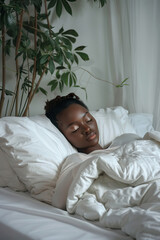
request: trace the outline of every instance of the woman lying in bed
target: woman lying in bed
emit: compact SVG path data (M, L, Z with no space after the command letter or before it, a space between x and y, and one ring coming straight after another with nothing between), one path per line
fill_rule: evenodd
M99 144L99 133L96 121L94 117L90 114L88 109L86 105L73 93L71 93L66 96L62 97L58 96L54 99L50 101L47 102L45 107L46 113L46 115L51 121L63 134L74 147L78 149L79 152L82 152L87 154L95 150L103 149L102 148Z
M160 147L160 134L156 132L149 136L154 140L144 140L132 141L122 145L114 149L111 146L104 151L98 151L98 154L92 151L103 149L99 144L99 134L96 121L90 113L84 103L80 101L78 97L72 93L64 97L58 97L46 103L46 115L51 121L60 130L73 146L77 148L80 153L76 153L70 156L63 162L52 200L52 204L59 208L66 209L71 215L75 213L89 220L98 221L101 226L112 228L119 228L127 234L138 240L147 239L159 239L160 233L159 229L160 223Z

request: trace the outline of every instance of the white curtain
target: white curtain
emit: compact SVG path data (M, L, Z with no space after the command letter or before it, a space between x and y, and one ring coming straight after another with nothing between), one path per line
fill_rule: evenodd
M122 105L130 110L130 112L143 112L152 113L154 117L154 125L155 129L160 130L160 0L109 0L107 8L107 34L108 36L106 42L107 54L107 66L108 74L112 77L112 81L116 83L125 78L128 77L129 86L122 88L121 91L115 89L115 105Z

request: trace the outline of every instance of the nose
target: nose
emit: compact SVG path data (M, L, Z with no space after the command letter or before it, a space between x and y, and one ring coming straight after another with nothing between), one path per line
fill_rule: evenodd
M83 133L88 134L89 134L91 130L89 126L87 124L83 124L82 128L83 130L82 129Z

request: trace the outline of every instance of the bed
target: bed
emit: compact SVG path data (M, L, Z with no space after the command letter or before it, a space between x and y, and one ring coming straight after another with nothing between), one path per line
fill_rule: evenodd
M0 226L1 240L17 239L74 239L120 239L129 240L135 238L129 235L122 229L103 226L100 222L95 219L87 219L78 212L72 212L57 208L57 202L66 198L62 195L57 195L57 183L60 177L64 162L69 156L77 155L77 150L72 147L64 137L50 122L44 115L29 117L7 117L0 119ZM120 136L129 134L140 139L148 132L153 132L152 121L152 116L149 114L128 114L128 111L122 107L118 106L119 107L102 109L91 112L96 119L100 133L100 144L105 147ZM142 237L135 237L142 240ZM157 231L157 240L159 236ZM143 239L147 239L143 235ZM59 196L57 201L56 196Z
M70 240L75 239L102 239L130 240L130 237L125 236L125 234L118 230L114 231L110 229L106 230L87 221L81 220L78 216L70 215L65 211L55 208L45 203L39 201L30 197L28 193L16 192L10 189L2 188L0 190L0 231L1 239L6 240L10 239L15 240L41 239L45 240L52 239L58 240L59 239L66 239Z

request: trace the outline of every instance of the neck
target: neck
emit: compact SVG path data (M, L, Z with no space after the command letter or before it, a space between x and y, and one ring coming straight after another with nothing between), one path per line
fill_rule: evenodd
M78 149L78 151L84 153L88 154L96 150L104 149L98 144L92 147L82 149Z

